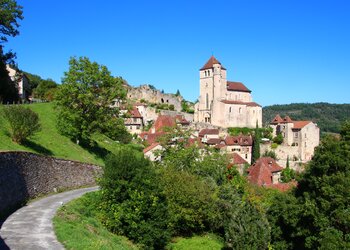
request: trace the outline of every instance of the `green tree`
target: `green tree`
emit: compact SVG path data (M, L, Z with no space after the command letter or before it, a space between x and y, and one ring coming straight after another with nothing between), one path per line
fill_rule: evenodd
M143 154L127 147L123 147L116 151L116 155L111 155L107 158L103 175L100 181L101 191L101 200L100 207L102 214L102 221L110 231L124 235L147 249L163 249L169 239L170 234L168 228L168 217L167 204L160 185L160 179L154 168L149 161L144 158Z
M254 137L252 153L252 163L255 163L257 159L261 158L260 157L260 145L261 137L261 133L258 127L257 125L254 133Z
M16 83L11 80L8 75L8 71L6 69L6 64L14 63L13 59L15 56L15 54L11 52L4 53L3 44L7 42L9 37L16 37L19 33L18 29L19 25L18 21L23 19L22 12L22 7L18 5L16 1L12 0L0 0L0 103L14 102L18 100L18 93Z
M8 106L4 106L3 110L4 116L7 121L9 125L11 137L14 142L21 144L28 138L38 132L41 128L39 121L39 116L35 112L28 108L22 106L16 105L12 105Z
M51 79L46 79L48 80L42 80L38 85L33 91L34 97L37 98L48 101L48 95L52 89L58 88L57 87L57 83Z
M116 109L110 107L115 99L121 100L125 98L126 92L122 86L123 80L119 78L112 77L106 66L99 65L95 62L90 62L89 58L83 57L78 58L72 57L69 62L69 70L64 75L63 80L56 95L58 114L58 128L61 133L72 139L79 141L89 141L93 132L100 132L109 136L115 140L129 138L125 141L130 141L131 137L124 126L121 118L118 118L120 112Z
M176 96L181 96L180 91L178 89L175 95Z
M347 186L350 182L350 139L346 136L350 131L350 127L345 124L342 131L342 136L340 140L334 137L329 136L324 138L319 147L316 148L314 156L299 180L298 185L293 195L284 199L276 199L269 212L269 216L273 229L273 241L276 245L287 246L291 249L350 249L350 218L349 214L350 200L350 193Z

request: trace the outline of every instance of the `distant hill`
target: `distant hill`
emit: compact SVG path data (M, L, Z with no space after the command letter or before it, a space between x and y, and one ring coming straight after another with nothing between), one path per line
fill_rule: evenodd
M350 120L350 104L341 104L319 103L315 103L311 104L307 103L292 103L294 104L281 105L277 105L267 106L263 108L263 125L268 123L276 116L274 115L280 114L282 117L286 115L290 116L294 120L311 120L316 123L317 123L321 130L321 132L328 132L339 133L341 124L343 122L346 120Z

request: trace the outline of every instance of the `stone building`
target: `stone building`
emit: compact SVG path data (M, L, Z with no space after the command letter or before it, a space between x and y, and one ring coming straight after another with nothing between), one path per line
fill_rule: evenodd
M262 107L258 104L252 101L251 91L242 82L235 82L227 81L226 75L226 70L216 58L213 55L204 66L200 70L200 92L199 101L195 106L194 122L203 122L222 127L247 127L254 128L257 124L260 128L262 125Z
M297 158L301 161L305 162L310 160L314 154L314 149L319 145L320 135L320 131L317 125L311 121L294 121L288 116L282 119L279 115L275 115L277 116L271 121L270 125L273 129L273 135L276 136L280 133L283 137L283 142L279 150L277 150L278 155L277 156L278 158L285 159L289 156L291 158ZM283 150L283 146L288 147Z
M128 131L132 134L140 134L142 131L144 124L143 117L140 112L137 106L133 106L132 110L128 111L127 112L126 118L124 118L124 123Z
M28 94L30 90L29 81L26 75L13 68L9 65L6 65L6 68L9 73L11 80L17 83L18 93L19 99L22 101L24 101L28 99Z

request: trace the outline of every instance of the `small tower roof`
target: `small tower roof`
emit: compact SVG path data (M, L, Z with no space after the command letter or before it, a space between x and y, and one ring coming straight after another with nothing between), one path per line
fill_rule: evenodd
M288 116L285 116L285 118L283 120L284 123L293 123L292 119Z
M222 69L226 70L217 59L213 56L211 56L209 60L207 62L200 70L210 69L214 67L213 66L214 64L218 64L221 65Z
M283 120L279 114L277 114L273 120L272 119L271 124L276 124L284 122L283 121Z

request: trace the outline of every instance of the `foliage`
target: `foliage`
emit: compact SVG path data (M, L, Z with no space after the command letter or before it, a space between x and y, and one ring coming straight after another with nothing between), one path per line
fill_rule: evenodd
M6 69L6 63L14 64L13 58L15 58L15 54L11 52L4 53L2 44L8 41L8 37L16 37L19 33L18 29L19 25L18 21L23 19L22 12L22 6L18 5L16 1L12 0L0 0L0 103L12 103L18 101L18 95L17 86L15 82L11 80Z
M228 184L221 186L219 195L220 201L218 210L222 218L221 218L224 229L224 236L226 248L231 249L266 249L270 239L270 231L268 222L263 213L258 210L249 200L242 199L242 197L228 182Z
M284 139L281 133L278 134L278 135L273 138L273 142L279 145L281 145L282 144Z
M219 250L223 248L224 247L223 240L222 238L217 236L218 235L210 234L205 234L203 235L197 235L189 238L185 238L179 237L174 239L173 242L168 245L167 249L172 250L189 250L187 249L196 250Z
M315 249L348 249L350 246L350 218L349 214L350 200L350 194L348 191L348 184L350 181L350 142L347 136L350 130L349 126L345 124L342 131L343 136L340 140L334 137L327 136L323 139L321 144L316 150L312 160L299 180L299 183L294 193L279 197L274 203L269 212L269 219L273 225L272 236L273 242L276 249Z
M110 106L115 99L124 99L126 93L122 86L123 80L120 78L113 78L107 68L89 60L85 57L76 58L72 57L69 62L70 66L63 79L63 84L60 86L56 96L58 113L58 117L57 124L60 132L68 137L77 141L90 141L91 135L95 132L100 132L107 135L112 139L127 142L131 140L121 118L118 118L118 110L110 107Z
M103 249L120 249L122 250L137 249L137 247L124 237L113 234L106 229L98 219L100 213L97 206L100 200L100 196L99 192L86 193L87 194L60 207L53 220L54 229L59 241L63 244L66 249L86 250Z
M8 123L9 124L11 136L13 141L20 144L24 143L25 140L33 135L40 130L41 127L39 121L39 115L34 112L30 109L19 105L12 105L10 106L5 106L3 110L4 116Z
M252 163L255 163L260 157L260 149L261 133L257 125L254 134L254 136L252 152Z
M48 80L41 80L37 86L33 91L33 93L34 97L42 100L49 101L49 99L53 99L53 96L51 96L52 90L57 88L57 83L51 79L46 79Z
M110 231L124 235L144 247L159 249L163 248L169 240L170 235L167 224L168 220L168 213L165 198L160 187L159 177L148 160L144 159L143 154L128 148L124 148L117 151L115 155L111 155L107 158L103 175L100 182L102 198L101 199L100 208L103 214L103 222Z
M275 152L276 151L271 150L271 151L266 150L263 155L263 157L270 157L276 160L277 160L277 156Z
M228 133L232 136L243 134L244 135L251 135L253 134L253 130L251 128L243 127L242 128L238 127L231 127L229 128L228 129Z
M210 229L210 225L212 225L215 220L216 214L216 209L214 195L214 189L210 188L204 180L186 171L179 171L175 169L168 168L163 170L162 179L161 179L168 205L169 221L169 227L174 235L190 235L194 233L200 233Z
M183 100L181 103L181 106L182 110L180 111L193 114L194 113L194 109L190 107L192 106L187 101Z
M296 177L296 172L292 169L290 168L289 163L289 158L287 158L287 164L286 168L283 169L281 175L281 181L285 183L287 183L295 179Z
M263 120L264 124L269 123L278 113L283 117L287 115L291 117L294 120L311 120L316 123L320 128L321 132L329 132L338 133L340 132L341 124L345 121L350 118L350 104L340 104L318 103L309 104L307 103L293 103L295 104L281 105L276 105L268 106L263 108Z
M179 89L178 88L175 94L175 96L181 96Z

